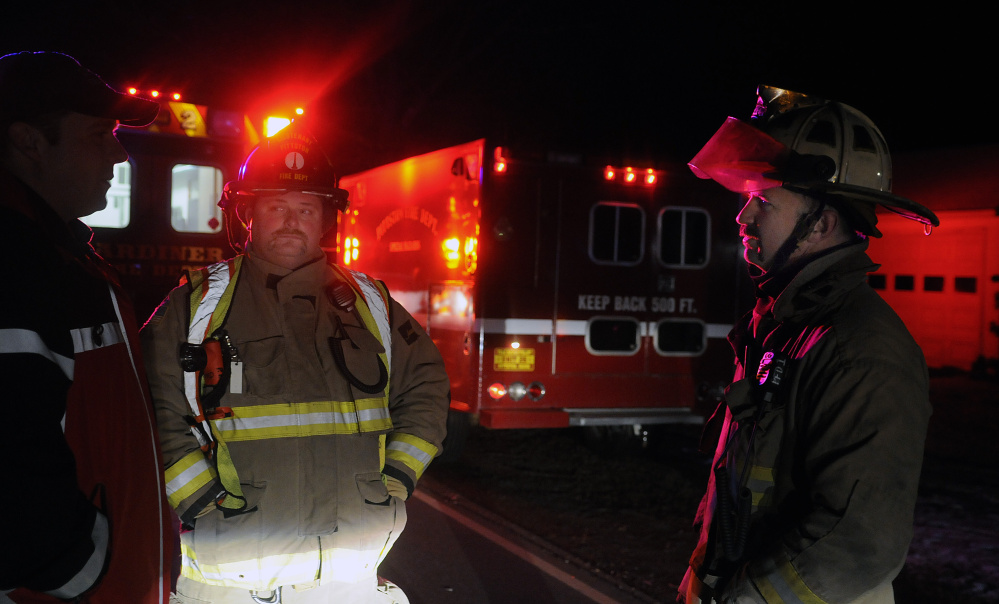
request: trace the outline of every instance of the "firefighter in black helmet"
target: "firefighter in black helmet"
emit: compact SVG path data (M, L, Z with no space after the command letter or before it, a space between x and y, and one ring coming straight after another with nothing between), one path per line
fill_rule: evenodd
M329 263L319 242L347 206L347 196L316 140L293 124L249 154L236 180L227 184L220 202L230 223L248 227L245 250L229 261L189 272L186 283L175 289L143 330L143 350L162 437L168 500L189 531L182 532L183 571L177 585L177 601L227 603L292 601L377 603L406 602L404 593L376 578L377 567L405 526L405 502L443 443L450 388L439 351L424 331L378 280Z
M898 316L866 283L867 274L877 268L866 254L869 237L880 237L875 209L879 205L929 227L939 224L932 210L891 193L891 163L883 136L866 116L850 106L776 88L761 87L754 117L748 123L731 117L689 164L696 174L743 194L737 220L757 297L756 306L728 334L737 358L734 380L705 431L718 436L709 484L697 517L702 529L677 600L686 604L782 602L892 604L892 581L903 565L912 534L913 514L930 409L927 368L921 351Z
M293 191L315 196L322 201L324 208L323 235L336 225L337 212L345 212L349 204L347 191L338 187L339 180L328 158L314 137L300 128L295 121L263 142L249 154L240 168L237 179L226 183L222 196L218 204L225 214L230 245L237 251L242 251L244 247L238 236L239 226L247 227L247 205L257 198L287 191Z

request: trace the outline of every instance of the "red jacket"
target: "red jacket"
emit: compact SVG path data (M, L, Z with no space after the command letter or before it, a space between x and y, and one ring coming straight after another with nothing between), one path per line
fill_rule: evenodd
M5 497L0 498L0 557L0 590L16 603L60 601L53 594L89 603L167 603L169 596L175 531L164 495L161 456L137 338L137 325L131 308L110 269L89 245L90 230L80 222L64 223L37 195L7 173L0 171L0 250L6 282L0 295L0 382L3 386L2 412L4 417L0 450Z

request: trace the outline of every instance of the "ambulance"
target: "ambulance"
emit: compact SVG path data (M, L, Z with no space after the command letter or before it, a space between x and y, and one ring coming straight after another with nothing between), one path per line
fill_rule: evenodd
M580 427L599 440L644 439L651 425L700 422L714 407L730 377L732 352L725 338L735 318L749 306L746 272L734 222L738 200L722 189L696 179L684 164L631 165L571 154L527 151L481 139L411 157L340 178L351 203L327 247L342 265L383 279L394 297L421 322L441 350L451 381L452 397L445 457L456 456L469 429L476 424L492 429Z

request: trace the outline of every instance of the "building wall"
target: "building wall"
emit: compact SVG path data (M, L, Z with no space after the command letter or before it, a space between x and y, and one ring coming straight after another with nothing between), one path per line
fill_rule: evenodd
M999 311L996 307L999 284L999 220L994 209L938 211L941 224L928 237L920 225L893 215L879 215L879 228L885 237L871 240L870 255L882 267L870 277L870 282L901 317L923 350L929 367L956 367L967 370L978 357L995 358L999 355L999 339L989 328L994 322L999 323Z

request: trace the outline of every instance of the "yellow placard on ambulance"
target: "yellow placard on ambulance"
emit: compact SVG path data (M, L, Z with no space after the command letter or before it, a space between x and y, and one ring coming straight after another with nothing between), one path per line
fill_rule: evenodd
M494 349L494 371L534 371L535 367L535 350L530 348L518 348L516 349L503 347Z

